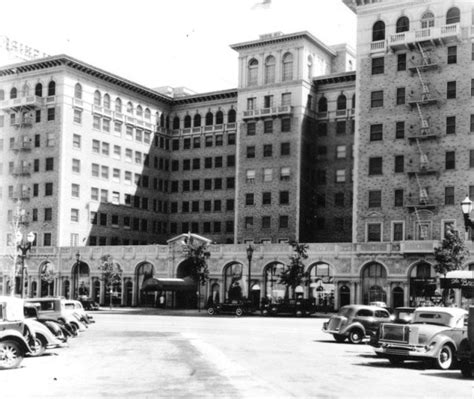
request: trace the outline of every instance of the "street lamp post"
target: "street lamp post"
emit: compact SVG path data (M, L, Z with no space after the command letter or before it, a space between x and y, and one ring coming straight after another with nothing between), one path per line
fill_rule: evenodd
M251 287L251 263L253 255L254 249L251 245L252 244L249 244L246 250L247 254L248 264L248 285L247 296L249 301L250 301Z
M80 260L80 254L78 251L75 255L76 259L75 271L73 288L72 297L70 292L68 295L74 299L77 299L77 296L79 288Z
M470 214L472 211L473 206L469 196L465 196L467 197L461 202L461 209L464 217L464 221L466 232L467 233L470 227L472 230L474 227L474 222L470 218Z
M25 258L27 254L31 247L31 246L35 239L35 235L31 232L27 234L26 239L26 243L23 239L23 235L20 231L16 234L17 246L17 250L20 251L21 264L20 287L20 292L21 298L24 298L24 290Z

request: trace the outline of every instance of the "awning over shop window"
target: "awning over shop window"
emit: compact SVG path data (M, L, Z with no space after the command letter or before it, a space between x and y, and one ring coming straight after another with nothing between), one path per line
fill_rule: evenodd
M183 279L177 278L150 278L144 281L141 290L146 291L190 291L196 289L196 283L191 277L187 277Z
M446 273L446 278L442 277L440 278L441 284L441 288L470 288L474 289L474 271L468 270L458 270L454 271Z

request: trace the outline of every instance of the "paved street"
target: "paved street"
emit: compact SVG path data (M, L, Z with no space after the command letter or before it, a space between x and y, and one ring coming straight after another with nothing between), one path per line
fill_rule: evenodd
M320 332L324 318L311 318L307 319L217 316L195 315L158 315L151 311L143 313L114 310L94 313L97 322L79 337L70 341L70 347L53 351L49 356L25 359L20 369L0 372L1 398L199 398L383 398L395 397L432 398L473 398L474 380L463 380L458 371L444 371L424 368L421 364L409 363L402 367L391 366L388 362L374 357L370 346L334 343L332 337Z

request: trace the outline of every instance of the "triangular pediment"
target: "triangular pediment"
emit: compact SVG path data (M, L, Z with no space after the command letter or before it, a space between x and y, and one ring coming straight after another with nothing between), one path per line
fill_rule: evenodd
M192 233L184 233L179 235L168 240L167 239L167 244L170 245L179 244L183 244L183 245L191 241L195 243L200 243L198 244L204 243L209 244L213 241L205 237Z

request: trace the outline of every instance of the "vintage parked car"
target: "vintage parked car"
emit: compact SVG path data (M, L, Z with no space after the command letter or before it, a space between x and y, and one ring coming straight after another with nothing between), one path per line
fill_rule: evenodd
M380 326L378 339L374 350L378 356L386 358L393 364L400 364L406 360L417 360L434 362L437 367L444 370L454 367L456 360L456 354L460 344L467 319L467 313L464 309L441 307L420 307L413 312L413 320L408 324L385 323Z
M95 311L99 310L99 304L92 299L85 296L81 296L80 295L79 300L83 306L83 308L87 311Z
M349 305L341 307L337 314L332 316L328 321L323 324L322 331L331 334L337 342L344 342L347 338L351 343L358 344L375 334L378 328L381 323L390 321L390 313L385 309L379 307L366 305Z
M80 321L81 321L86 324L96 323L95 322L92 316L89 315L85 310L81 302L77 300L72 300L64 299L63 302L65 309L74 313L79 316Z
M19 367L25 355L32 352L30 345L34 343L35 337L34 332L29 329L24 323L23 306L23 300L17 298L6 296L0 296L0 370L5 369L9 369Z
M266 300L262 300L261 314L265 316L283 314L297 316L297 317L306 316L310 315L316 312L316 304L314 299L296 298L298 299L290 299L277 301L275 302Z
M62 299L58 297L53 297L51 298L31 298L25 299L25 302L37 304L38 305L38 319L43 320L57 320L70 326L73 334L76 334L78 330L81 332L86 330L85 325L76 317L70 311L66 310Z
M473 378L474 362L474 306L470 306L469 309L467 328L464 332L458 350L457 357L462 376L466 378Z
M242 315L251 313L255 311L250 301L242 300L235 300L227 302L210 304L208 308L208 315L214 315L222 313L229 314L234 314L238 317L242 316Z

